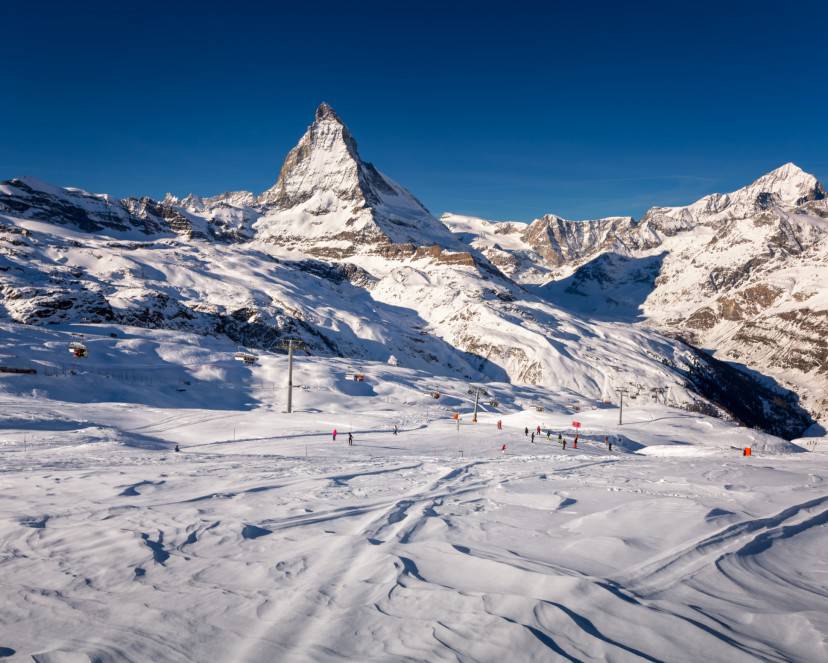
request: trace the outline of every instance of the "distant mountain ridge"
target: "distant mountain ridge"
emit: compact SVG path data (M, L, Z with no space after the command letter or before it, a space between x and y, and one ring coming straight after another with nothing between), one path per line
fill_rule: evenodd
M824 419L828 414L828 203L824 186L813 176L789 162L732 193L708 195L685 207L651 207L640 220L620 216L590 221L570 221L548 214L528 224L504 223L500 232L498 223L448 214L441 217L447 225L519 283L537 286L550 300L586 314L645 321L652 326L718 352L719 356L768 374L802 394L811 409Z

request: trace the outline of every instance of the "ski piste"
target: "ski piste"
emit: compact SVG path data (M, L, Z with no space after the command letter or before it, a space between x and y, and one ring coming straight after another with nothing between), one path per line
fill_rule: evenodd
M507 658L517 650L523 660L637 658L662 660L705 655L712 660L819 659L824 652L825 610L818 563L825 540L824 447L806 454L810 440L789 441L650 399L629 402L620 428L615 404L572 402L570 393L506 383L486 384L499 406L483 401L473 424L474 399L465 380L443 377L437 400L431 373L375 362L302 355L295 357L293 413L286 414L286 354L259 352L255 364L233 358L238 346L227 340L141 328L105 327L82 337L91 351L64 373L9 374L2 378L3 499L0 503L0 537L5 555L2 645L19 652L97 657L116 650L122 659L181 660L287 660L384 659ZM2 324L3 356L62 357L74 332ZM94 369L109 343L130 347L133 368L103 375ZM769 640L771 625L792 635ZM524 431L543 431L532 444Z

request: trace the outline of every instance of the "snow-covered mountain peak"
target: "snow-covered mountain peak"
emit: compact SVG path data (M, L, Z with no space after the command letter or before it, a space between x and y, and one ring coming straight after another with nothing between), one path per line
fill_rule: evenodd
M647 216L651 216L655 213L667 214L673 217L690 214L695 222L716 221L726 218L743 218L774 206L796 207L812 201L825 199L825 190L816 177L804 171L794 164L789 162L762 176L750 184L735 191L723 194L716 193L706 196L686 207L663 208L654 208L648 212Z
M371 164L361 159L356 142L343 122L328 104L323 103L317 108L314 121L286 158L275 185L258 197L258 203L264 207L265 213L255 226L258 238L282 244L316 244L317 250L329 255L348 255L365 246L406 243L422 246L436 243L448 248L458 243L445 226L432 216L418 200L402 187L383 175Z
M709 194L689 206L652 208L637 222L626 216L587 221L568 221L554 214L544 215L525 227L446 214L445 221L463 241L479 250L513 280L527 285L542 284L542 292L551 301L584 314L638 320L720 352L722 356L766 373L799 393L803 402L820 418L828 417L828 343L828 294L824 285L828 261L828 201L822 183L793 163L787 163L734 192Z
M356 201L360 193L360 161L356 144L347 128L329 105L323 103L317 109L314 120L298 143L287 155L275 185L263 193L259 200L263 203L281 208L288 208L310 200L319 189L332 190L337 196Z
M787 205L799 205L810 200L818 200L825 197L824 189L816 177L804 171L793 163L789 162L759 178L751 184L730 195L735 198L741 194L751 197L755 197L762 194L771 194L777 196L780 202Z
M824 188L816 178L792 163L786 164L762 176L750 184L730 193L716 193L708 195L689 205L677 207L652 207L641 219L640 230L653 236L645 244L659 243L663 237L690 230L700 225L715 228L734 220L747 219L770 212L775 208L791 211L813 201L823 201L826 196Z

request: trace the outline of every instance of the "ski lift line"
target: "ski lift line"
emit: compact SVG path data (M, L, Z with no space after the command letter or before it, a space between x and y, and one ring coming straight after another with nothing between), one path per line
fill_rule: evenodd
M467 396L467 395L441 389L427 389L426 393L431 396L436 393L440 395L440 398L445 397L452 397L470 404L473 405L474 399ZM480 401L481 407L484 403L488 404L488 401ZM489 407L495 407L494 405Z
M226 362L230 366L235 358L231 357L207 361L200 361L177 363L167 366L147 363L145 364L97 364L86 367L89 369L94 369L98 368L108 370L168 370L181 367L200 366L209 366L218 365ZM33 362L41 365L48 366L47 360L43 359L34 359ZM70 365L75 369L75 364Z

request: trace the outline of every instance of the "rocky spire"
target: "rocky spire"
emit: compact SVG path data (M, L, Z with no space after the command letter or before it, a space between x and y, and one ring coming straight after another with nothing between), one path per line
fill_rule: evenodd
M322 102L317 108L315 115L315 119L317 122L328 119L344 124L331 106L326 102Z
M260 237L273 241L315 241L361 243L385 242L427 245L438 243L446 247L455 240L442 223L436 219L407 191L382 174L371 164L361 159L354 138L331 106L324 102L316 109L314 120L298 143L287 155L275 185L263 193L258 200L267 210L257 227Z
M314 120L298 143L287 155L275 185L263 193L260 199L263 203L283 208L289 208L307 201L319 190L332 190L338 197L348 200L356 200L360 197L359 174L361 164L356 143L348 130L331 106L324 102L317 108Z

